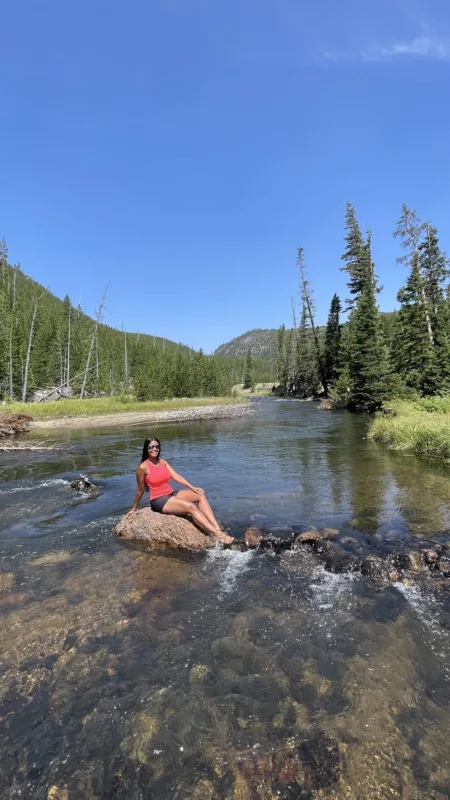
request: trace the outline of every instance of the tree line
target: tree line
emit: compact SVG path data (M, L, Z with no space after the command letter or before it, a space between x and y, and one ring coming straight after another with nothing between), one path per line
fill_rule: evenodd
M113 328L103 323L106 297L102 297L94 319L85 314L79 305L75 306L67 295L62 301L44 287L24 274L19 265L9 265L5 239L0 241L0 400L30 400L36 390L56 386L76 396L118 395L132 393L140 400L176 397L215 396L230 394L233 385L244 382L245 358L211 356L163 338L141 333L130 333ZM266 361L259 359L252 362L252 376L255 381L269 380Z
M279 328L277 343L277 373L281 393L303 397L329 397L336 402L358 411L375 412L392 396L403 397L435 395L450 391L450 261L440 247L437 227L419 219L416 212L404 205L399 221L393 235L399 241L402 252L396 260L408 269L405 285L398 292L399 310L390 314L379 313L378 296L381 290L372 257L372 237L369 230L364 235L357 220L354 207L348 202L345 220L345 249L342 258L349 294L344 307L336 292L332 298L326 327L323 332L316 328L313 297L307 278L302 248L298 252L301 294L301 312L298 326L294 307L294 324L290 331L283 325ZM342 312L347 314L346 322L342 322Z

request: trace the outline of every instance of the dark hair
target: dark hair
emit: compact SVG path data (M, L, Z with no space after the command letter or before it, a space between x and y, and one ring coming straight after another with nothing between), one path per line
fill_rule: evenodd
M148 456L148 446L152 440L157 442L159 446L161 445L160 441L157 437L153 436L151 436L145 440L143 448L141 463L147 460ZM161 454L161 450L159 450L158 453L158 461L159 459Z

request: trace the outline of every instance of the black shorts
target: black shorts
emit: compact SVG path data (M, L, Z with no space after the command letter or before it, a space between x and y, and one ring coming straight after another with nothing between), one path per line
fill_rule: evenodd
M170 494L159 497L150 501L150 505L153 511L157 512L162 513L163 509L165 505L169 499L176 496L178 492L175 491Z

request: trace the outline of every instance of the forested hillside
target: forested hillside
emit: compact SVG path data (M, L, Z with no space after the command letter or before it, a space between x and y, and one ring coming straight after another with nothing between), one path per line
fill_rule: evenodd
M89 317L67 297L62 300L23 273L20 268L9 264L6 243L3 239L0 243L0 399L30 400L35 390L54 386L69 387L73 396L87 395L135 393L138 399L159 399L167 397L212 396L228 394L234 384L243 382L244 358L230 359L204 355L202 351L196 352L183 345L151 335L123 332L102 323L102 297L95 320ZM266 363L255 360L252 365L254 381L269 380Z

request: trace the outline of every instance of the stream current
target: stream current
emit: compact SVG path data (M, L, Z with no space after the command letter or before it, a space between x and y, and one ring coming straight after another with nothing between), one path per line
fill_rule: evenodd
M251 416L231 420L46 432L48 444L64 444L65 450L0 454L0 798L40 800L269 800L299 798L442 800L450 799L450 591L445 581L437 588L412 577L380 590L359 575L327 573L308 547L276 554L215 549L203 556L154 555L114 539L113 527L132 504L143 439L150 434L162 439L164 457L194 484L204 488L217 516L233 534L240 537L249 525L283 535L313 528L335 528L345 546L356 552L367 545L382 550L419 536L448 544L450 527L450 484L448 467L383 450L366 439L366 421L347 412L321 413L315 403L255 398ZM102 488L98 499L74 496L68 484L82 472Z

